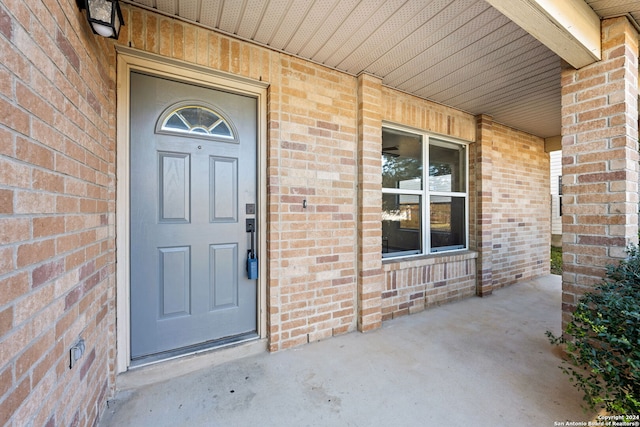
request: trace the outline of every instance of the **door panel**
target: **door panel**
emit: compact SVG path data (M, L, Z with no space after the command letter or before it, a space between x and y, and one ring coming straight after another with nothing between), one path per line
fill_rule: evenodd
M209 188L211 192L209 196L210 204L210 222L237 222L237 212L238 206L237 197L238 193L237 172L237 159L214 157L210 157L210 176L211 180Z
M237 245L233 244L228 244L224 245L211 245L210 249L211 277L212 300L211 309L212 310L237 306L238 302L238 279L236 269L231 267L238 264L238 256Z
M186 247L178 248L159 248L160 264L160 277L162 301L163 301L160 318L190 314L190 277L189 273L190 257L190 248Z
M160 167L159 176L160 182L159 187L161 190L159 200L160 222L189 222L189 208L191 204L190 197L190 156L187 154L173 153L159 153L160 160L159 163Z
M246 213L240 206L256 203L256 140L257 106L255 98L169 80L132 71L131 76L130 194L131 248L131 356L133 361L150 357L162 357L162 353L186 351L190 348L257 334L257 298L256 281L247 280L244 263L250 241L245 228ZM201 134L177 134L160 127L162 114L173 109L184 113L176 114L168 122L175 127L184 126L205 133L206 129L192 126L199 120L198 114L206 114L213 127L226 130L224 136L211 138ZM190 108L202 104L207 108ZM224 118L219 120L212 112Z

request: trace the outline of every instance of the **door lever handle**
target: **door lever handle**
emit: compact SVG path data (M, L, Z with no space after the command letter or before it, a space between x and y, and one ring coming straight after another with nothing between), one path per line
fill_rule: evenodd
M255 252L254 242L255 240L255 218L247 218L246 221L246 231L251 233L250 240L250 249L248 250L247 257L246 267L248 279L253 280L258 278L258 261Z
M246 232L251 233L251 240L250 244L251 250L250 248L249 252L251 258L255 258L254 242L255 226L255 218L247 218L246 221Z

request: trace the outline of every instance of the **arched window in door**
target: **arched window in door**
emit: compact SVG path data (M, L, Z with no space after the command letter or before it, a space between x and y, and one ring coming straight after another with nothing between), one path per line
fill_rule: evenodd
M216 109L210 106L199 104L185 102L172 106L163 112L156 126L156 132L167 134L179 134L185 136L189 136L210 139L223 140L229 142L237 142L237 135L231 123Z

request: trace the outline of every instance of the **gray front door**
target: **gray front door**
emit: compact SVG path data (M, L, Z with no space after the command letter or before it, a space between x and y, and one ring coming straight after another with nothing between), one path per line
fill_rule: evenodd
M257 281L247 279L245 264L251 236L246 230L246 219L255 218L256 182L257 103L255 98L138 73L131 72L130 147L130 258L131 360L160 358L257 335Z

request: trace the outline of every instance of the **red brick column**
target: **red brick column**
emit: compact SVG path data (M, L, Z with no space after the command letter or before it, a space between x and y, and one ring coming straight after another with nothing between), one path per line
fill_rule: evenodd
M476 143L471 146L470 158L472 159L475 174L474 179L474 187L475 231L475 250L479 253L476 265L477 272L476 287L476 295L481 296L491 295L493 287L492 260L492 171L493 130L493 122L492 117L485 115L477 115L476 120L477 132Z
M381 115L382 102L381 81L377 78L365 74L358 76L358 151L357 155L358 165L358 251L357 255L358 269L358 322L358 330L363 332L381 327L382 318L382 304L381 295L384 288L384 276L382 271L381 252L381 184L382 180L381 171L382 122Z
M626 17L621 17L602 21L602 61L578 70L564 69L562 75L563 219L563 327L569 321L579 296L599 282L604 275L605 265L625 256L625 249L628 244L637 242L638 216L638 33Z

